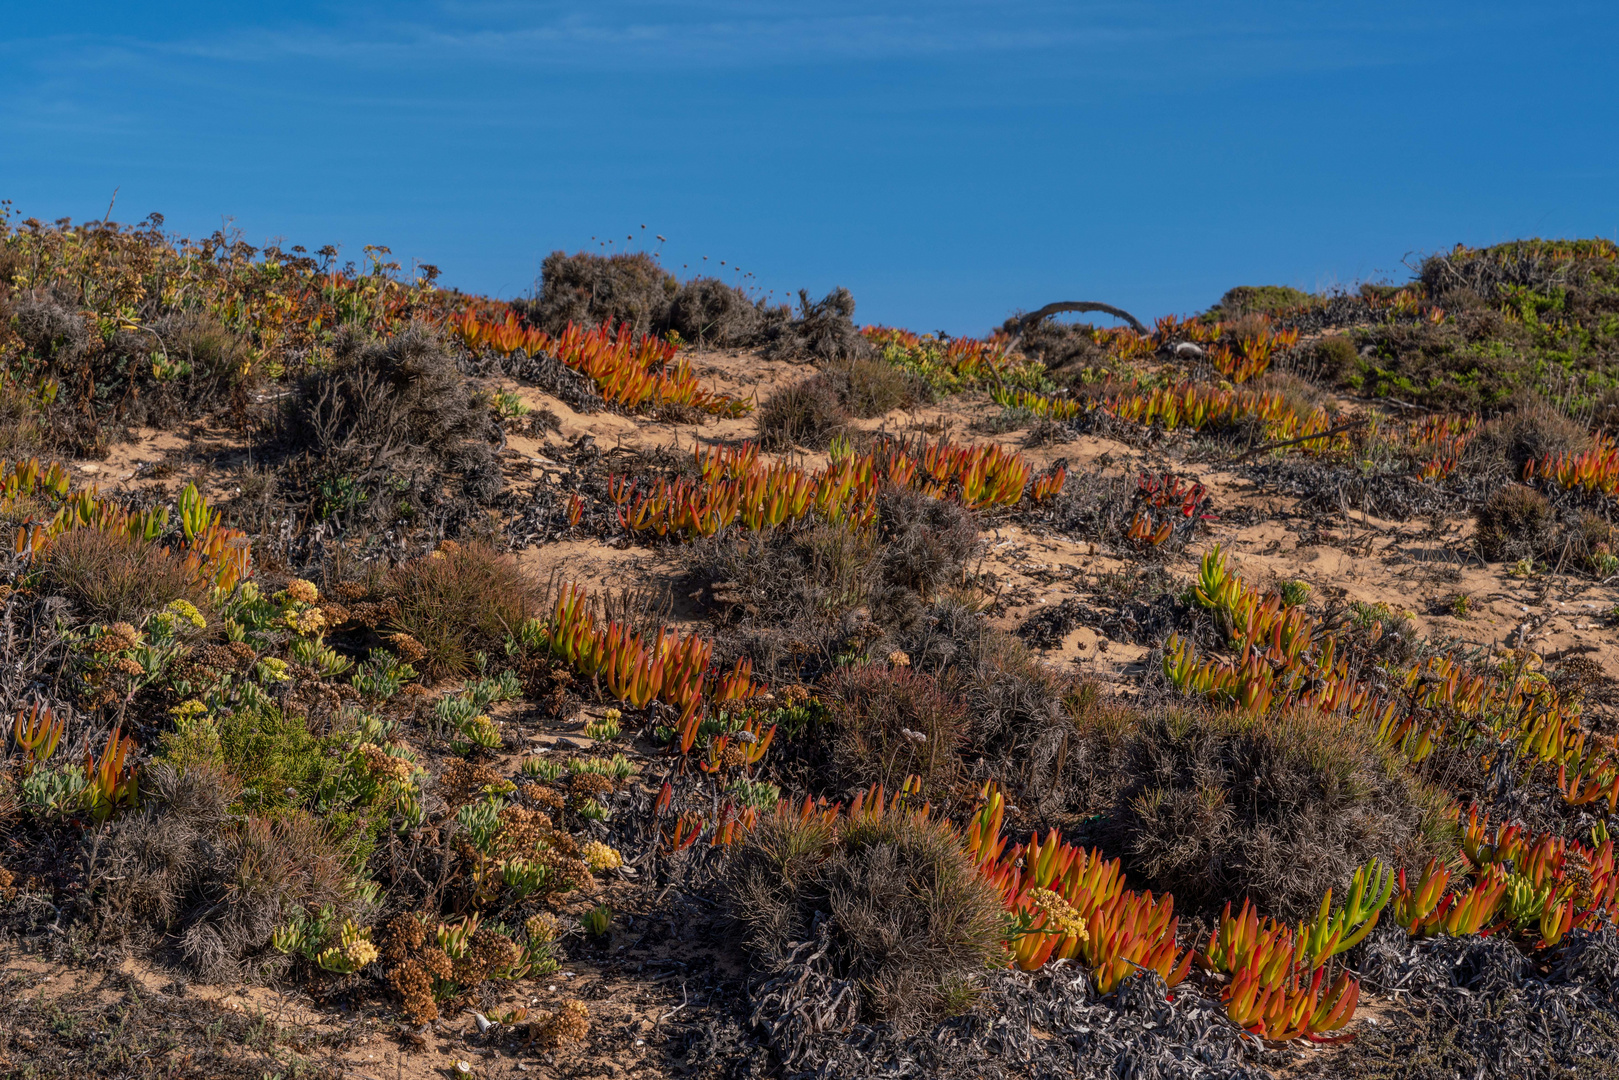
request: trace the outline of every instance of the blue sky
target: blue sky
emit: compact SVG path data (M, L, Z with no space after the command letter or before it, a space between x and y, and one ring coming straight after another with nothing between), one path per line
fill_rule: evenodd
M677 274L706 269L779 296L843 284L855 291L858 320L979 335L1012 312L1061 299L1105 300L1146 317L1207 307L1230 284L1278 283L1313 289L1407 275L1401 260L1443 247L1522 236L1619 235L1619 95L1611 68L1619 11L1613 4L1314 3L730 2L152 3L15 4L0 36L0 192L23 217L102 217L116 187L116 219L161 211L176 232L207 233L229 217L251 242L390 246L397 257L440 265L447 284L508 297L528 292L548 251L648 246Z

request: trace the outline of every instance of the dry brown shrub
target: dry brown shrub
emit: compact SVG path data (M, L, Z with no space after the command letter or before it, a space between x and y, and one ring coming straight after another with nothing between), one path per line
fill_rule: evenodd
M461 676L471 669L474 655L480 650L495 654L523 622L539 612L543 591L529 580L513 558L479 543L445 546L440 552L399 565L390 575L386 587L395 608L393 628L411 636L424 652L418 666L429 679L436 680Z
M909 1030L969 1006L989 966L1001 955L1002 908L998 895L973 868L953 831L943 824L892 812L881 818L847 821L838 829L787 812L765 818L736 852L726 878L733 914L742 925L745 942L765 967L780 967L796 943L810 940L818 919L827 923L830 961L837 976L854 980L860 989L863 1014Z
M845 779L852 787L880 783L890 790L898 790L910 775L920 775L932 791L956 777L961 769L959 751L971 720L963 704L930 676L907 669L868 664L842 669L829 687L834 702L834 756Z
M1510 561L1541 556L1554 545L1558 521L1548 498L1540 492L1521 484L1509 484L1495 491L1475 512L1477 527L1476 540L1481 554L1489 561Z
M777 390L768 397L758 411L756 422L759 440L767 449L786 450L798 445L813 449L825 449L834 437L847 429L848 415L840 401L836 388L825 375L817 375Z
M1303 712L1264 717L1190 709L1149 709L1115 704L1089 711L1068 761L1092 805L1110 806L1102 837L1105 849L1122 855L1135 886L1173 892L1179 909L1215 911L1226 901L1251 897L1261 910L1286 920L1313 915L1326 888L1342 889L1358 865L1375 856L1395 865L1421 866L1430 855L1447 855L1442 802L1407 773L1402 759L1362 724L1342 717Z
M209 589L185 563L184 555L161 546L129 538L126 534L89 527L64 532L51 544L45 562L45 586L67 597L82 616L101 622L124 621L135 623L175 600L184 599L207 611Z

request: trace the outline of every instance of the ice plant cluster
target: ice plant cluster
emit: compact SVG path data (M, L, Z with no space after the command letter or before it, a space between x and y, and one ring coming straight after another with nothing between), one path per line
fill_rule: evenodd
M15 530L14 552L32 557L45 551L55 538L68 531L86 528L121 534L138 541L155 542L170 530L171 513L168 507L155 507L133 512L112 499L101 496L95 485L71 493L68 472L59 461L43 467L36 457L23 462L0 461L0 512L10 513L22 507L31 513ZM178 504L185 567L196 581L228 592L250 575L251 559L245 532L222 525L220 512L190 483L181 492ZM54 506L56 511L48 518L39 518L35 511Z
M1580 725L1578 710L1564 701L1546 679L1524 662L1495 673L1471 671L1454 656L1430 656L1375 681L1350 671L1349 644L1340 631L1326 629L1302 607L1286 605L1280 593L1261 594L1227 569L1224 553L1217 546L1203 558L1194 596L1229 632L1234 659L1198 659L1195 646L1173 633L1164 645L1164 672L1176 688L1257 714L1304 708L1365 724L1415 764L1447 741L1482 749L1486 765L1502 753L1522 755L1557 770L1559 793L1570 806L1606 799L1611 813L1619 804L1619 760ZM1369 630L1374 643L1383 631L1380 621Z
M1008 338L998 333L987 340L956 337L941 339L933 335L919 335L905 330L879 326L865 326L860 331L876 348L884 360L919 376L937 391L951 393L969 389L993 387L1000 389L1010 384L1031 389L1043 384L1045 371L1043 364L1006 351Z
M883 482L917 489L934 498L952 498L977 511L1016 506L1029 486L1030 464L1019 454L991 444L960 447L946 442L885 440L868 453L836 456L824 469L810 470L785 462L761 463L756 444L693 449L699 479L658 480L643 492L637 482L618 476L610 477L609 492L622 527L632 532L689 538L713 535L728 528L769 529L810 517L863 529L875 520L877 494ZM1037 481L1036 502L1059 493L1067 474L1049 473Z
M1619 494L1619 445L1610 435L1599 433L1594 437L1592 447L1580 453L1561 452L1549 454L1525 464L1524 479L1530 481L1538 477L1567 490L1595 496L1612 498Z
M738 660L729 672L721 674L711 668L712 643L695 635L684 636L660 628L651 641L614 620L599 624L582 586L564 586L559 592L549 620L532 620L522 628L523 640L548 647L551 653L584 675L595 678L616 698L640 709L657 700L678 713L681 753L691 752L706 703L740 702L762 691L752 679L752 664L746 659ZM774 733L774 728L756 740L749 752L761 757Z
M626 409L637 410L668 406L689 407L727 417L746 416L753 403L701 388L688 360L669 366L679 350L675 344L649 335L634 335L628 322L614 328L607 323L585 331L572 323L557 337L522 325L515 312L508 311L502 323L484 319L474 310L468 309L448 319L447 325L462 343L474 351L486 348L505 355L520 351L530 354L550 353L567 366L589 377L606 401Z

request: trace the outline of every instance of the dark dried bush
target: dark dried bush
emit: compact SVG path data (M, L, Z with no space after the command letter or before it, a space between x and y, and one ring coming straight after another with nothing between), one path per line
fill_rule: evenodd
M811 301L806 290L800 290L800 309L798 317L772 328L763 352L768 358L797 360L808 359L831 361L860 359L872 355L872 347L853 322L855 300L847 288L836 287L819 301Z
M1477 526L1476 540L1481 554L1487 561L1510 561L1541 556L1555 544L1558 521L1546 495L1521 484L1510 484L1495 491L1474 513Z
M318 820L300 811L273 820L252 815L243 820L229 812L240 785L229 774L201 764L180 771L159 760L143 768L143 809L102 826L84 839L86 896L93 927L103 940L139 939L152 932L176 934L182 959L201 979L216 981L253 974L284 962L278 954L266 954L271 935L292 910L329 904L342 916L359 910L346 858Z
M1554 406L1533 395L1524 395L1513 410L1484 423L1464 451L1464 465L1469 473L1495 482L1507 482L1523 477L1525 464L1549 454L1571 453L1583 450L1591 440L1586 429Z
M930 400L930 390L924 379L882 360L873 358L856 360L831 366L823 374L834 388L841 405L853 416L864 419L881 416L896 408L910 408Z
M44 563L44 587L68 598L81 618L102 622L123 621L134 623L176 599L186 599L205 611L209 605L209 589L186 567L184 556L163 546L132 539L125 534L88 527L63 532L50 544Z
M835 831L820 823L800 821L795 813L772 815L751 832L730 863L727 881L731 912L744 929L744 940L762 967L781 967L797 945L826 932L833 972L857 985L865 1019L884 1020L904 1030L969 1007L991 965L1001 956L1002 908L996 893L973 868L952 831L939 823L919 822L907 814L891 812L881 818L851 820Z
M153 761L142 768L142 809L105 824L85 838L86 893L92 906L90 914L97 933L107 939L139 938L146 931L165 933L174 929L195 901L196 893L209 869L212 850L228 820L230 807L239 787L232 776L216 768L195 765L182 772L161 761Z
M1343 889L1356 867L1374 856L1396 865L1421 866L1430 855L1447 856L1441 803L1407 775L1402 760L1361 723L1339 717L1301 713L1264 717L1186 709L1152 710L1114 707L1085 713L1079 745L1069 756L1068 770L1090 804L1110 806L1101 836L1106 849L1122 856L1136 886L1171 891L1180 907L1212 913L1225 902L1251 897L1261 910L1285 921L1313 914L1326 888Z
M470 671L476 652L498 653L509 635L514 635L525 620L539 613L543 592L527 578L513 557L477 543L459 544L447 543L431 556L415 559L394 568L383 589L395 605L391 628L414 638L426 652L416 666L432 680L457 677Z
M380 341L345 333L337 342L333 366L304 379L283 419L293 449L309 451L326 483L339 483L373 494L411 492L419 499L435 500L443 491L446 474L458 475L467 495L484 502L499 494L503 483L492 445L500 440L499 424L487 400L467 382L441 337L430 327L415 324ZM376 513L391 514L394 508L389 500L372 498Z
M932 498L911 489L889 486L880 491L878 505L879 554L876 565L877 579L871 614L892 631L915 622L923 614L923 604L944 589L962 583L968 562L979 549L977 516L953 501Z
M867 600L873 586L872 562L876 552L876 541L869 531L853 531L824 523L800 529L769 530L763 533L733 532L696 542L687 550L691 576L707 586L709 600L728 629L724 644L751 659L771 679L786 671L795 679L802 667L830 666L852 610Z
M988 624L970 599L954 592L941 595L921 619L895 636L894 641L920 670L941 674L953 672L952 683L965 702L973 719L968 738L971 749L980 756L974 767L974 780L997 778L1030 807L1059 804L1069 791L1061 773L1074 729L1063 701L1071 689L1069 682L1035 657L1022 641Z
M847 429L848 416L839 400L835 385L824 375L815 375L775 391L762 404L755 416L759 441L766 449L785 450L799 445L813 449L825 449L836 435Z
M628 322L636 333L654 332L667 322L670 307L680 287L676 279L662 268L651 254L637 252L603 255L581 252L572 256L557 250L542 261L542 284L540 297L512 304L530 324L555 335L562 332L570 322L586 329L605 322L619 323Z
M1107 349L1095 341L1093 325L1079 323L1062 323L1053 318L1047 318L1023 332L1019 348L1026 356L1039 361L1054 375L1074 374L1086 368L1105 366L1109 363ZM1020 313L1006 320L1000 328L1004 333L1015 336L1019 333L1024 315Z
M48 290L36 290L15 295L8 301L14 330L32 354L51 368L60 370L81 360L91 348L90 323L70 297Z
M750 299L745 292L716 278L698 277L685 282L674 296L667 314L667 325L685 340L702 346L739 347L751 344L758 336L767 318L767 307Z
M291 911L331 905L339 917L355 913L360 907L344 855L320 821L301 810L274 820L251 815L219 837L200 887L197 904L186 917L186 927L179 937L179 951L188 965L205 981L221 981L285 963L280 954L266 954L272 935Z
M929 675L881 664L861 664L840 670L827 687L833 701L833 755L846 786L857 787L881 782L888 791L899 791L909 775L921 776L931 794L956 778L961 768L959 753L971 721L961 700Z

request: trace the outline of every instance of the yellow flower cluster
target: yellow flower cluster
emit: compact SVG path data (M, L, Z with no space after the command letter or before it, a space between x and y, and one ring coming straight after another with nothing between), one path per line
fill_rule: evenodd
M290 678L286 661L275 657L264 657L259 663L260 676L267 681L277 682L286 680Z
M1028 897L1031 907L1045 915L1044 930L1058 931L1082 941L1088 940L1089 936L1085 921L1078 911L1058 894L1048 889L1034 889L1029 892Z
M284 595L288 600L303 604L315 604L319 599L319 593L317 587L312 583L302 579L296 579L289 583L284 591Z
M323 612L316 608L307 608L297 612L290 612L284 617L284 621L288 628L303 636L316 636L323 632L326 627L326 621Z
M548 913L540 913L530 917L524 924L531 945L543 945L555 941L562 934L562 924L555 915Z
M170 715L178 721L186 721L207 712L206 704L196 699L191 699L169 709Z
M193 603L183 599L177 599L168 604L166 610L176 616L188 622L197 629L205 628L207 624L205 618Z
M347 957L357 970L375 961L379 957L379 952L373 943L366 939L359 939L346 946L344 951Z
M598 840L591 840L580 847L580 855L594 872L602 872L620 867L624 864L619 851Z

